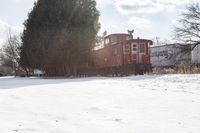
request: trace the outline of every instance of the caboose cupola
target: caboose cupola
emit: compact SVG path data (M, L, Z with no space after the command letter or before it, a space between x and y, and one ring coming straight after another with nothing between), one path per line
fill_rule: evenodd
M111 34L105 37L104 40L104 47L105 47L117 44L121 42L123 42L130 39L130 34L125 34L119 33L121 34Z

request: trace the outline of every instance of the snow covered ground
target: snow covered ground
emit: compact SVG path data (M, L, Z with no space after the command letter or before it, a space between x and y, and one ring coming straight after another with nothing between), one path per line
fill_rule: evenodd
M121 78L117 77L107 78L99 77L75 79L49 79L27 78L18 78L8 77L0 78L0 133L200 133L200 75L158 75L156 76L133 76Z

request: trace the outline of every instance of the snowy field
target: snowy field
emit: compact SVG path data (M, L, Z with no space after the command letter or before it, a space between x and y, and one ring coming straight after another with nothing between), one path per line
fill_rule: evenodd
M16 78L10 77L0 78L0 133L200 133L200 75L161 75L157 76L133 76L121 78L105 78L99 77L76 79L49 79L27 78Z

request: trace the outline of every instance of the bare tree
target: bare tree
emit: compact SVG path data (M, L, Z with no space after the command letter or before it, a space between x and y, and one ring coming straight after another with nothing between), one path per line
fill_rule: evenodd
M180 25L175 27L174 33L175 35L175 39L178 43L187 45L191 45L191 49L189 50L193 50L196 46L200 44L200 7L199 3L195 3L187 7L187 8L186 12L182 14L182 17L179 21Z
M9 36L7 40L3 46L2 51L3 51L1 55L1 59L2 65L10 67L12 67L15 74L16 74L17 69L19 69L19 57L20 49L19 49L21 45L20 38L19 36L13 35L12 37L10 30L9 32Z
M96 40L96 44L95 49L98 49L103 47L104 45L104 39L107 35L107 31L106 30L101 34L103 35L97 35Z

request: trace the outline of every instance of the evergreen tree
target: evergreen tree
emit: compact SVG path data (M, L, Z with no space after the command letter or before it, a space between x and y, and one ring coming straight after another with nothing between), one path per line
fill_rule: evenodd
M81 65L87 64L90 58L91 52L95 45L95 39L98 31L100 27L98 20L99 16L99 12L96 8L96 2L93 0L38 0L34 5L33 9L29 14L27 19L24 24L25 27L22 38L22 45L21 49L20 62L21 66L36 69L34 68L40 69L45 71L48 76L57 76L76 75L77 67Z

